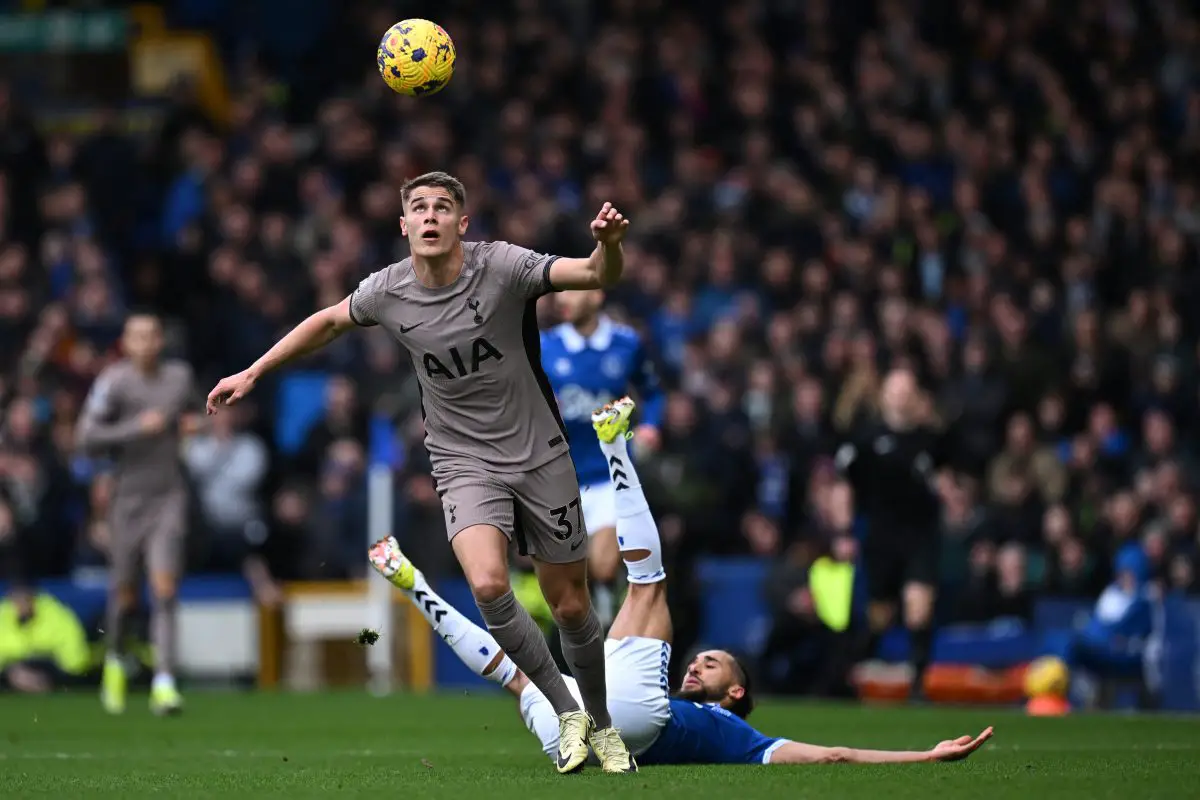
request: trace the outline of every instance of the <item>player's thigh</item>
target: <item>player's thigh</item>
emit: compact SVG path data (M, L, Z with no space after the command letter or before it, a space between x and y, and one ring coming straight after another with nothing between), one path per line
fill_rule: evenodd
M616 532L614 528L607 528L595 530L589 528L588 560L590 577L594 580L604 583L613 581L617 578L621 562L621 553L618 547Z
M634 755L639 755L653 744L669 720L669 670L671 647L669 642L651 638L630 636L619 639L610 636L605 645L608 706L614 727L618 728L627 746Z
M898 605L905 578L906 556L903 547L897 545L889 532L881 532L875 541L868 541L863 554L863 564L865 568L868 599L872 605Z
M186 552L187 495L185 491L181 489L165 493L157 498L152 513L148 514L145 556L152 591L155 597L168 598L175 595Z
M603 483L591 484L581 487L580 496L584 521L589 535L593 536L599 531L610 529L615 531L616 525L615 491L611 482L606 479Z
M475 524L458 531L450 543L475 599L480 602L490 602L498 599L511 589L508 562L508 538L500 529L490 524Z
M535 469L507 476L515 502L516 522L514 532L520 551L544 564L569 564L586 560L587 527L582 508L581 497L573 463L569 456L563 455Z
M142 558L147 538L153 530L147 522L148 516L138 498L124 497L119 495L113 498L110 510L109 572L111 588L119 594L127 595L131 603L140 577Z
M934 536L922 536L912 540L907 550L902 597L904 623L910 627L919 628L927 626L931 623L939 575L941 553L939 540Z

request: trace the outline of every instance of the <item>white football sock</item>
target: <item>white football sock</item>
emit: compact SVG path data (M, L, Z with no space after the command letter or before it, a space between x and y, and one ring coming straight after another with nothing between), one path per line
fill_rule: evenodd
M472 622L438 595L429 585L420 572L416 570L413 590L402 590L427 620L432 628L451 648L463 663L475 673L501 686L506 686L517 674L516 666L506 653L492 671L484 673L501 649L493 637L485 630Z
M175 682L173 675L166 672L157 672L154 676L152 683L152 688L156 690L174 688Z
M662 560L662 546L657 526L646 499L636 469L630 456L625 438L619 436L611 443L599 443L608 463L611 481L614 489L618 544L623 556L628 551L647 551L650 555L638 561L625 560L629 584L649 584L666 580Z

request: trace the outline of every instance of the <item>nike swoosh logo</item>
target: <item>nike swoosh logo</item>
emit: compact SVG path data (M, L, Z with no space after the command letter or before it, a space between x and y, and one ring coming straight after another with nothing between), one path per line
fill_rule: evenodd
M400 326L400 333L406 333L423 324L421 321L412 325L406 327L402 323Z
M564 769L568 764L570 760L570 757L565 757L560 753L557 759L557 765L559 769Z
M570 549L572 552L576 550L586 541L586 537L581 538L581 539L570 546Z

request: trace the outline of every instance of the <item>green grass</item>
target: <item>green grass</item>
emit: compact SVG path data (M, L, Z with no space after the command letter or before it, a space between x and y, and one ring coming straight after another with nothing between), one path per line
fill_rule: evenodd
M221 797L226 798L388 797L396 800L603 797L717 797L729 800L796 798L895 800L902 798L1009 798L1027 800L1070 798L1180 798L1193 795L1200 782L1200 719L1083 715L1063 719L1031 720L1011 711L836 707L766 701L754 716L762 731L813 742L891 748L923 748L943 738L996 725L996 737L968 762L894 767L648 767L635 776L606 776L593 769L577 776L558 776L515 714L514 703L506 698L453 695L376 699L357 693L307 695L192 693L186 714L178 719L154 719L138 696L124 717L106 718L93 696L0 697L0 797L121 798Z

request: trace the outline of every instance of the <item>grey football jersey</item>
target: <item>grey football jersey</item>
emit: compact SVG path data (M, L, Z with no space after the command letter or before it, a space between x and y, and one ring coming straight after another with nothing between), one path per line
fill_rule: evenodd
M364 278L351 297L350 313L359 326L381 325L408 349L419 382L426 430L426 442L435 470L457 456L473 459L499 471L518 472L536 468L567 451L566 438L556 401L541 365L539 328L536 319L536 300L550 291L549 270L556 258L504 242L464 243L464 264L459 278L447 287L427 288L417 278L410 257Z
M153 494L181 486L183 482L177 417L188 408L193 398L193 378L191 368L182 361L164 360L155 374L146 375L128 361L121 361L104 369L93 384L78 424L77 437L80 446L94 453L107 451L114 456L117 493L123 494ZM159 434L145 435L141 430L138 418L140 414L152 410L160 411L169 419L166 428Z

